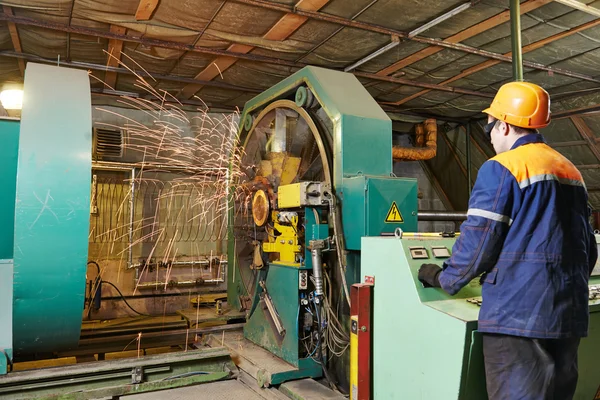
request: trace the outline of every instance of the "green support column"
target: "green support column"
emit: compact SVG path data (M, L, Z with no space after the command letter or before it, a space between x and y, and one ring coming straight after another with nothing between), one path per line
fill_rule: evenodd
M516 81L523 81L522 45L521 38L520 6L520 0L511 0L510 3L511 33L513 78Z
M25 75L24 98L20 131L16 190L14 244L13 342L15 354L57 351L77 346L79 340L85 291L85 278L88 253L91 165L91 95L88 75L85 71L28 63Z

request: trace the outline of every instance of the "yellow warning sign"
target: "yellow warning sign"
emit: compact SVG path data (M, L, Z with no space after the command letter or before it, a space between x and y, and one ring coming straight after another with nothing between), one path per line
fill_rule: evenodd
M395 201L392 204L390 209L387 214L385 221L385 223L400 223L404 222L403 218Z

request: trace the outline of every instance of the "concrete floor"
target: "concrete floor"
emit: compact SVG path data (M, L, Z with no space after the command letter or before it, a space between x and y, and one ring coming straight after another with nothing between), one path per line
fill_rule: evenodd
M162 400L166 399L173 400L228 400L232 399L245 400L263 400L269 398L260 396L250 388L237 380L228 380L192 386L134 395L121 397L125 400Z

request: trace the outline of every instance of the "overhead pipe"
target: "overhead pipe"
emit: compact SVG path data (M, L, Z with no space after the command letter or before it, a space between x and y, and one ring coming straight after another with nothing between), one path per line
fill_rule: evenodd
M520 7L520 0L510 0L510 11L511 31L512 61L513 79L516 81L523 81L523 66L522 51L521 30Z
M407 148L408 147L394 146L392 148L392 156L394 161L416 161L427 160L435 157L437 149L437 123L435 119L426 119L423 124L416 125L415 130L416 135L415 140L415 147Z

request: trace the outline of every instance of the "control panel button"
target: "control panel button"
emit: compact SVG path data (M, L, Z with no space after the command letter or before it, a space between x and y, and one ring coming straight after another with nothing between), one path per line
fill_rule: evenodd
M409 249L412 259L428 259L429 257L426 248L422 246L412 246L414 247L409 247Z
M431 250L434 257L437 258L448 258L450 257L450 253L447 247L443 246L431 246Z

